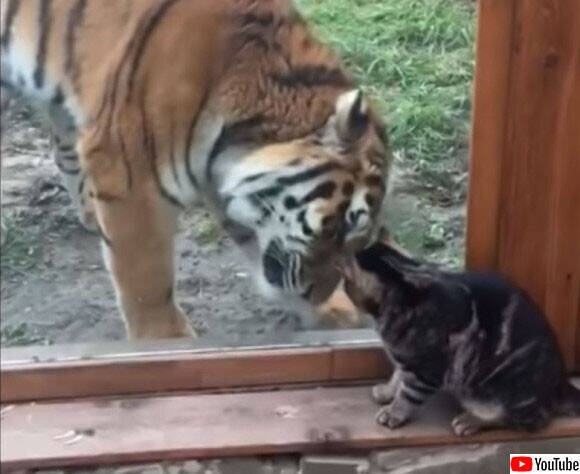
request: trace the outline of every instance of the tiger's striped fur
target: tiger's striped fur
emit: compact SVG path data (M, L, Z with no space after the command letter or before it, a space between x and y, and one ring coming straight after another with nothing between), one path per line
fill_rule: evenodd
M171 337L192 333L174 299L173 239L178 211L201 199L214 210L226 229L245 251L256 270L258 281L265 294L312 305L323 303L332 293L340 279L333 262L339 254L359 249L367 243L377 229L391 158L384 127L333 53L315 40L290 0L6 0L2 2L2 85L22 92L47 110L52 121L53 154L85 226L100 230L106 262L113 279L130 337Z

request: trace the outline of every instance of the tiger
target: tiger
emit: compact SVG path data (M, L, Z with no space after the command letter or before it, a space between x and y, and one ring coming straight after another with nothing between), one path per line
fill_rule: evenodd
M319 40L291 0L6 0L2 1L0 43L3 87L21 94L48 115L52 137L50 149L83 226L100 234L105 266L111 276L127 335L131 339L194 337L195 333L178 304L175 289L174 237L179 213L197 204L206 205L249 261L258 288L264 296L321 316L337 309L330 303L338 296L346 320L357 320L342 292L336 258L363 248L381 228L392 156L384 121L332 49Z

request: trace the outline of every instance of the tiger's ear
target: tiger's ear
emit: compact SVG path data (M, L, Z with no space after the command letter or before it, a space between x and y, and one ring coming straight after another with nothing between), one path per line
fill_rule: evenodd
M335 106L335 115L336 119L335 124L337 136L344 141L350 142L355 141L363 135L368 125L369 120L368 115L368 105L364 98L361 89L354 89L338 96Z

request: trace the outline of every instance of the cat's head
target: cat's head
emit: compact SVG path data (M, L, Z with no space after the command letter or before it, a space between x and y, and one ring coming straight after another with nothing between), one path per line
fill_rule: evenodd
M383 305L396 302L398 305L413 306L422 302L432 289L441 283L437 271L405 254L392 243L377 242L361 251L344 262L341 269L345 284L345 290L349 297L358 308L376 317L380 315Z

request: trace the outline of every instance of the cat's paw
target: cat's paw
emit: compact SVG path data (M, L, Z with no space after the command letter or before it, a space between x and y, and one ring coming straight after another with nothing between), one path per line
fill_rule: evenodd
M391 403L394 398L394 391L391 385L387 383L383 384L378 384L372 387L372 397L375 402L382 405Z
M482 422L472 414L468 412L463 412L455 417L452 421L451 425L453 430L454 434L458 436L468 436L472 435L476 433L482 429Z
M385 406L378 411L376 415L376 422L381 425L385 426L391 429L394 429L400 427L408 421L408 417L396 412L392 406Z

